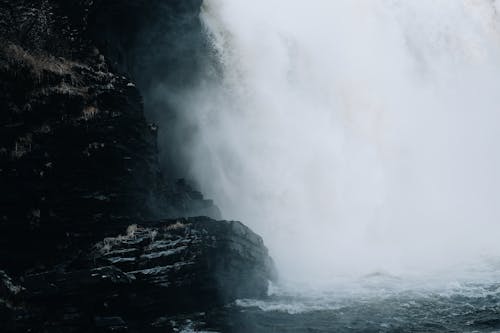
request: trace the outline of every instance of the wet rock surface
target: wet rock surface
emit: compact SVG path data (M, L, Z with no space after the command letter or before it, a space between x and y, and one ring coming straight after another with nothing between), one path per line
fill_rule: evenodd
M74 7L65 2L45 1L43 7L38 7L38 1L5 1L0 3L4 23L0 51L0 179L3 188L0 194L0 222L8 234L0 242L0 265L17 264L21 269L35 262L31 249L24 255L25 243L30 243L43 258L62 251L69 253L74 244L105 235L96 232L121 219L134 218L146 220L157 218L204 215L216 218L220 217L219 209L183 181L178 181L161 172L156 141L157 126L146 121L143 111L142 98L131 80L114 72L108 65L105 57L85 37L83 25L88 14L76 15L75 10L90 13L100 7L90 2L75 2ZM11 252L14 248L18 254L14 260L4 250ZM7 26L8 22L15 22L22 28ZM16 235L24 236L24 242L18 242ZM79 17L72 20L70 14Z
M145 119L142 98L131 76L127 75L119 50L127 41L117 40L116 32L120 25L106 25L106 9L121 8L131 15L129 2L73 0L57 1L0 0L0 229L0 332L148 331L157 329L164 332L172 314L196 311L244 297L265 295L268 280L273 276L272 263L260 238L239 222L215 221L221 217L218 208L186 181L164 172L169 168L160 167L157 140L158 127ZM173 13L177 10L185 14L200 4L194 2L166 1L161 5ZM140 1L142 6L157 6L161 1ZM99 32L108 37L109 47L105 47L105 38L96 38ZM136 14L152 12L142 7ZM149 21L147 15L140 24Z
M155 222L146 224L129 226L125 235L105 239L96 245L96 249L93 253L92 261L101 265L114 265L137 281L145 282L182 292L183 295L192 295L192 301L199 300L201 295L209 300L225 302L236 298L256 296L264 296L267 290L267 279L273 275L272 264L261 238L240 222L232 221L217 221L201 217ZM192 303L187 297L177 302Z
M105 238L94 245L92 250L71 261L65 262L49 271L24 275L16 282L4 272L0 273L3 321L7 331L21 331L30 329L60 332L73 331L116 330L145 332L167 327L161 324L161 317L212 309L242 297L266 296L268 278L273 276L273 266L261 238L239 222L217 221L200 217L194 218L168 220L128 226L123 234Z

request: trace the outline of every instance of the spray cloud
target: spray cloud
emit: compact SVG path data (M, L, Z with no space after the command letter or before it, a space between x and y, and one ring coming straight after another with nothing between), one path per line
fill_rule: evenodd
M499 2L490 0L412 0L319 0L309 1L287 0L204 0L201 16L216 64L207 70L206 78L183 99L185 122L198 131L186 147L193 177L207 196L216 200L225 218L243 220L263 236L284 276L324 279L339 273L367 273L377 270L399 273L408 270L431 270L499 253L497 236L500 231L500 148L500 37Z

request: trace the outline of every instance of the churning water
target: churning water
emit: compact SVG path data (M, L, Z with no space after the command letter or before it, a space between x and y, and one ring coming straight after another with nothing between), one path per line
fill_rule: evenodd
M207 67L206 77L190 95L185 121L198 130L188 149L192 167L191 174L208 197L214 198L226 218L242 220L263 236L286 284L294 285L263 303L240 301L239 308L257 310L262 316L273 308L285 317L314 310L319 332L326 317L345 314L355 322L360 310L370 314L364 318L383 331L404 320L416 330L432 330L433 320L440 317L467 327L467 313L475 313L480 299L486 315L493 308L498 326L498 266L488 264L500 254L500 16L500 0L204 0L201 17L212 52L212 65ZM367 277L380 278L388 285L365 285ZM361 288L358 294L342 297L334 293ZM300 310L281 311L286 304ZM293 290L307 291L308 296L294 294Z
M467 279L450 276L437 278L431 274L424 279L414 280L380 273L368 275L354 280L340 281L330 290L310 288L297 289L297 285L289 286L271 287L269 298L262 300L244 299L224 308L191 316L189 320L176 322L179 331L186 333L196 332L253 333L293 333L330 332L340 333L347 332L471 332L500 332L500 287L498 270L500 263L492 261L470 271Z
M239 300L234 305L207 313L198 314L187 321L179 321L181 332L270 333L334 332L338 333L351 332L500 332L500 285L497 274L485 278L484 272L475 272L480 274L475 282L457 279L445 283L434 281L431 276L427 282L408 281L395 276L375 274L349 282L349 289L345 283L329 291L308 290L292 291L287 287L283 289L273 289L269 298L265 300Z

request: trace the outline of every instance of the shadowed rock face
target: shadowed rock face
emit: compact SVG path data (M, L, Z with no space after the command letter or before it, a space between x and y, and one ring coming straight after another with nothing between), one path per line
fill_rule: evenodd
M181 311L194 311L242 297L257 297L265 294L268 280L273 277L272 263L260 238L239 222L221 222L218 208L183 180L160 167L157 145L157 126L147 121L144 115L142 98L134 82L146 45L134 31L141 31L158 19L158 8L162 8L173 31L189 16L191 27L195 26L200 1L145 1L138 2L103 0L98 1L76 0L58 1L0 0L0 194L0 331L21 331L35 327L40 331L53 332L89 331L114 329L146 331L158 317ZM173 40L162 38L161 47L176 44ZM128 27L119 18L136 18ZM134 44L135 53L120 50ZM129 38L118 37L122 27ZM148 84L144 77L140 79L142 87ZM173 66L161 69L174 71Z
M93 250L65 267L36 274L27 274L19 284L5 275L0 275L4 284L0 290L18 319L9 318L7 329L20 330L24 328L49 327L55 331L66 329L72 330L105 328L109 329L117 325L124 329L144 331L154 330L160 319L173 313L209 310L215 306L222 305L236 298L266 296L268 278L274 275L273 266L261 238L239 222L217 221L202 217L154 222L143 225L130 225L122 235L106 238L94 245Z
M6 24L0 26L0 105L0 181L2 185L0 196L0 220L8 236L0 240L0 265L18 265L20 269L33 264L45 265L46 261L61 251L70 254L88 240L105 236L104 231L117 220L126 219L149 220L159 218L204 215L219 219L220 213L210 200L206 200L185 181L178 181L160 170L156 139L157 127L147 122L143 113L142 99L132 80L114 72L109 66L105 57L86 38L86 18L100 8L104 2L80 2L46 1L40 8L37 1L1 1L0 19ZM19 253L14 258L1 250ZM18 243L16 235L22 234L24 241Z
M185 294L190 294L194 300L199 299L201 295L210 295L210 298L226 301L242 297L265 296L267 289L267 280L273 276L273 265L261 238L240 222L217 221L206 218L194 218L165 221L129 226L126 235L106 239L96 245L92 260L101 265L113 265L132 276L134 279L177 290L185 289Z
M109 61L114 68L133 77L145 99L145 112L148 118L162 125L158 130L159 152L160 161L163 169L179 177L185 177L186 163L184 157L185 149L174 144L179 142L186 143L191 139L192 132L197 129L181 121L185 116L179 114L179 98L199 84L204 72L211 61L212 50L207 44L207 39L199 18L202 0L155 0L119 1L101 1L98 9L89 16L90 27L88 32L96 42L100 50L108 56Z

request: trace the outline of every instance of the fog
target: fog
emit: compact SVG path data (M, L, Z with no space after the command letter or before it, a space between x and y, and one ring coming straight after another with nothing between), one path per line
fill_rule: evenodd
M187 171L207 197L214 199L226 219L242 220L263 236L282 276L309 282L327 280L338 275L359 275L381 272L392 274L445 271L476 264L482 258L500 255L500 175L500 92L500 20L497 13L500 1L484 0L254 0L204 0L201 18L210 47L212 63L197 86L186 92L178 101L184 124L197 132L183 144L183 152L190 165Z

